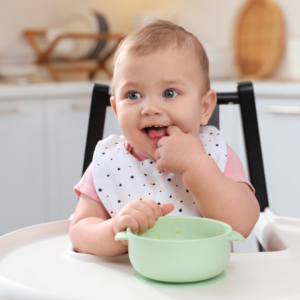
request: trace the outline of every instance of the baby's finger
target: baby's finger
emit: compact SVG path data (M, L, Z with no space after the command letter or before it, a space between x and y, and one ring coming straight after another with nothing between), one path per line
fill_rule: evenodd
M145 214L148 220L148 228L146 229L152 228L155 224L156 218L155 213L152 208L152 207L149 206L146 201L148 200L145 200L140 202L140 207L139 205L138 209Z
M168 204L164 204L159 206L160 210L160 215L163 216L167 215L168 214L174 210L174 205L171 203L166 203Z
M156 161L160 159L162 154L161 151L162 153L162 149L158 148L157 148L154 154L155 158Z
M155 201L151 200L144 200L143 202L152 209L155 219L154 221L156 221L160 216L160 210L159 206ZM153 225L154 227L154 224Z
M133 216L127 215L123 215L118 218L116 226L115 233L126 230L128 227L131 228L131 229L133 233L137 233L139 230L139 225L137 221Z
M176 133L183 133L179 127L175 126L168 126L166 130L166 131L168 135L169 136Z
M152 228L154 226L156 218L154 213L150 206L146 204L145 200L135 200L130 203L131 204L128 208L126 212L122 212L129 215L132 215L132 211L134 210L138 210L144 213L148 220L148 228ZM154 200L153 202L155 203Z
M151 228L154 226L156 218L155 219L155 215L153 211L149 205L147 205L146 200L142 200L144 201L140 201L136 202L134 206L132 207L136 210L138 210L144 213L148 220L148 226L150 226L146 229Z
M156 169L160 172L164 172L165 171L164 168L163 164L162 159L157 159L156 162Z
M132 210L131 212L131 216L133 216L137 222L139 226L138 234L142 234L149 228L149 224L147 216L141 211L139 210Z
M158 149L159 148L162 147L165 142L167 138L167 136L163 136L165 137L160 138L157 144Z

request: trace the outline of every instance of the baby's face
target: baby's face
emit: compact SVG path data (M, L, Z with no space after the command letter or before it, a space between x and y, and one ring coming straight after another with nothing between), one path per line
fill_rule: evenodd
M203 97L203 83L202 72L197 59L193 53L184 49L176 49L170 48L164 51L158 51L152 54L137 56L134 57L127 54L121 54L118 59L115 66L114 80L115 96L111 98L111 104L117 116L120 128L125 138L138 152L151 159L155 160L154 154L157 147L158 140L167 134L165 128L172 125L180 128L182 132L198 134L200 125L205 125L210 115L207 118L208 110L212 108L207 105L206 97L212 98L211 92ZM210 104L214 106L213 100Z

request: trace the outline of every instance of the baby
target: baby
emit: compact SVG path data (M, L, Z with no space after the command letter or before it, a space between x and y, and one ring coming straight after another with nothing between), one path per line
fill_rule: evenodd
M182 216L187 215L214 219L226 222L245 237L249 235L259 217L260 209L252 186L245 177L242 165L236 154L225 142L221 134L215 127L206 126L216 104L216 92L210 89L208 58L202 45L195 36L176 25L166 21L159 20L126 37L120 45L115 55L113 84L111 99L111 105L117 117L119 125L124 137L113 135L99 142L95 150L93 161L80 181L75 187L75 191L80 198L69 231L74 251L102 256L116 256L126 252L128 248L127 241L114 241L115 235L129 227L136 233L141 234L154 226L156 220L161 216L169 215Z

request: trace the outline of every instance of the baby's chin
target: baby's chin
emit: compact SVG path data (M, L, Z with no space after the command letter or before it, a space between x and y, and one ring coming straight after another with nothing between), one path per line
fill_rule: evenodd
M151 152L152 153L148 152L144 154L143 155L149 159L154 160L152 161L156 161L155 156L155 151Z
M152 160L156 161L155 156L155 152L157 148L157 147L154 149L136 149L138 152L147 158Z

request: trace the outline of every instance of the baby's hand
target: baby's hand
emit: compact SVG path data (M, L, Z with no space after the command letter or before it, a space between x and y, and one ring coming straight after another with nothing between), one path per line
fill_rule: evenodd
M170 203L159 205L153 200L136 200L129 203L121 210L117 216L113 218L113 229L115 234L121 231L126 230L128 226L135 233L141 234L154 226L155 222L160 216L164 216L170 213L174 208L174 204ZM128 245L128 241L121 241L123 244Z
M180 175L202 155L206 154L203 144L199 137L192 133L184 133L176 126L169 126L166 130L168 136L162 137L158 142L158 147L155 152L156 166L157 170L162 172L167 171L176 174Z

